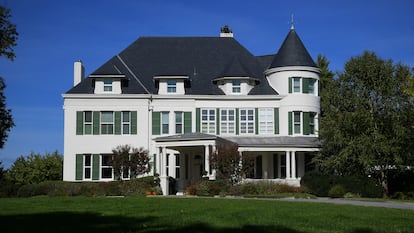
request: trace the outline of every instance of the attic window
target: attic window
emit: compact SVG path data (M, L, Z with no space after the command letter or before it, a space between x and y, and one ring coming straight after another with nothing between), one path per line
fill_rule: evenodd
M113 79L108 78L104 79L104 92L112 92L112 80Z
M168 80L167 83L167 92L170 93L176 93L176 88L177 88L176 84L176 80Z
M239 80L232 80L232 93L240 93L241 91L241 81Z

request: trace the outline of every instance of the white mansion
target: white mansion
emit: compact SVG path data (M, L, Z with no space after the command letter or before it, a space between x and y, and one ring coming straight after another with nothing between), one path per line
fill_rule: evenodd
M203 175L215 180L215 171L210 166L210 148L215 150L220 143L236 143L241 156L248 155L255 157L254 171L245 180L268 180L296 185L300 185L300 178L310 169L308 165L314 153L319 150L318 133L318 115L320 111L319 84L319 70L294 29L292 27L277 54L256 57L234 39L232 31L226 26L221 29L220 37L141 37L85 78L83 64L79 61L74 64L74 86L64 94L64 181L110 181L115 179L108 161L115 146L128 144L134 147L147 149L152 157L153 171L150 175L159 173L163 195L169 194L169 177L175 177L177 193L182 193L189 184L201 179ZM123 178L128 178L128 174L123 174Z

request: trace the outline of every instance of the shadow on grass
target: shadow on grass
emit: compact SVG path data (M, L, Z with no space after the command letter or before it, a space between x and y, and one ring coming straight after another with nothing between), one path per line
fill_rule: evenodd
M299 231L279 225L264 226L250 225L245 225L239 228L217 228L204 223L192 224L182 227L164 225L160 219L153 217L148 217L142 218L122 216L106 216L94 213L55 212L51 213L45 213L21 215L0 215L0 226L1 232L14 233L42 232L43 233L75 233L79 232L96 233L113 232L118 233L182 233L186 232L197 233L285 233L307 233L303 231ZM375 233L374 231L365 228L363 229L355 229L350 233Z
M250 232L257 233L268 233L272 232L291 233L306 233L301 232L281 226L253 226L247 225L240 228L216 228L204 223L196 224L192 224L182 227L163 225L157 219L152 217L140 218L121 216L104 216L94 213L53 212L55 213L45 213L21 215L0 215L0 226L1 232L14 233L42 232L43 233L75 233L79 232L92 233L115 232L130 233L159 233L163 232L170 233L181 233L185 232L200 233L246 233Z

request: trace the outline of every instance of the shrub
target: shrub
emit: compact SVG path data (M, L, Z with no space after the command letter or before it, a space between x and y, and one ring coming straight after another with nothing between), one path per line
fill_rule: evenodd
M346 192L344 187L341 185L339 184L334 185L329 191L328 194L329 197L334 198L343 198Z
M313 171L308 173L307 172L301 180L301 185L307 188L311 194L313 194L317 196L327 196L330 189L334 184L334 178L332 175L326 174L317 171Z

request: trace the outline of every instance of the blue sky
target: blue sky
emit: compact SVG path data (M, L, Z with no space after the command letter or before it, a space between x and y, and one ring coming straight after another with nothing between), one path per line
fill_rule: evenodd
M63 101L61 94L70 89L73 83L73 62L80 59L84 62L87 74L91 73L114 55L120 52L140 36L218 36L220 27L227 24L231 27L237 40L256 56L276 53L290 28L291 15L294 14L295 28L314 60L319 53L325 55L331 63L331 70L341 71L344 64L350 57L360 55L365 50L373 51L383 58L399 61L414 68L414 1L409 0L321 1L300 0L279 1L261 0L181 1L153 0L149 1L115 0L67 0L63 1L49 0L0 0L1 4L11 9L12 16L11 21L16 24L19 35L18 45L15 49L17 58L12 62L0 57L0 75L5 79L7 86L5 91L8 108L11 108L16 126L12 130L4 148L0 150L0 160L7 169L19 155L27 155L31 152L41 153L57 151L63 154Z

